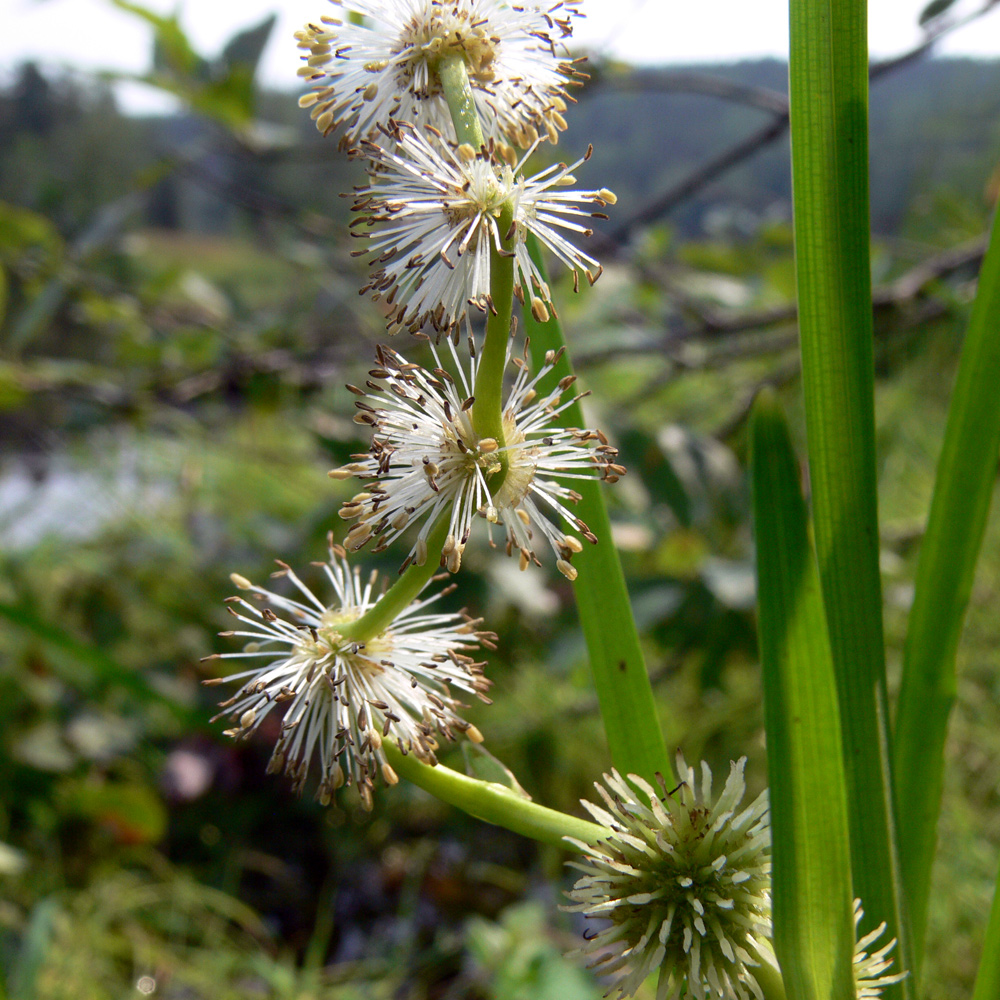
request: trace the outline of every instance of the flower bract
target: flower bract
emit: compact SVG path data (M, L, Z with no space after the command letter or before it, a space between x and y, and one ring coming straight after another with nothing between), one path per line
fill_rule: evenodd
M354 550L376 537L379 552L415 521L423 521L406 561L421 564L428 558L427 537L440 518L448 519L448 533L443 555L448 570L457 571L476 516L504 528L508 554L517 553L522 570L537 560L536 535L547 541L557 556L557 568L572 580L577 574L570 560L582 547L580 537L595 543L597 539L569 507L580 495L559 480L599 477L613 483L625 470L616 463L617 451L599 431L559 427L558 416L572 401L561 399L575 379L569 375L545 392L538 388L557 359L556 355L533 377L522 357L512 358L517 371L503 408L504 443L477 435L471 414L477 360L466 375L450 340L446 341L458 377L443 369L437 347L430 345L436 364L431 371L410 363L390 348L379 347L379 368L371 370L366 390L349 387L358 395L356 421L372 428L371 452L330 473L334 479L360 478L367 485L341 508L341 517L356 521L344 544Z
M397 145L391 150L364 141L360 151L376 165L369 185L358 189L352 235L370 240L369 247L355 253L371 255L373 271L365 288L388 306L388 328L416 332L428 324L438 331L449 331L467 319L469 305L483 314L490 308L491 250L513 257L515 290L522 302L528 297L535 312L545 318L551 303L550 289L529 254L526 241L529 232L572 272L577 288L581 271L592 284L602 272L598 261L577 248L568 236L593 235L585 220L608 217L598 210L616 201L611 190L572 190L573 172L590 154L570 165L555 164L528 178L521 174L530 151L512 164L500 158L492 147L454 146L434 131L396 125ZM501 226L503 212L509 221Z
M744 758L733 764L721 795L713 802L711 771L702 762L700 778L680 759L678 769L682 782L675 790L658 792L639 776L604 775L604 785L594 783L605 807L583 802L596 821L607 828L607 836L594 845L572 840L585 860L569 863L583 873L568 894L573 903L565 909L582 913L596 924L582 950L597 973L610 979L619 997L632 996L649 974L659 971L657 1000L677 1000L682 996L746 1000L764 997L753 972L762 962L777 966L771 945L770 834L766 791L747 807L739 808L745 793Z
M367 808L377 777L392 785L397 779L385 756L383 741L392 740L401 751L433 765L440 738L453 742L459 733L481 743L482 735L458 714L463 705L451 693L452 687L484 699L489 684L473 655L482 644L492 645L493 634L479 630L480 622L461 614L433 612L430 607L444 592L412 602L380 633L362 642L343 637L340 631L374 607L383 595L375 572L364 578L347 564L345 551L331 542L330 560L322 566L336 598L330 605L323 602L283 562L275 576L288 578L299 592L299 598L283 597L234 574L233 582L248 595L229 598L228 607L243 626L225 634L247 640L243 652L216 654L208 659L248 659L262 661L260 666L205 683L239 683L239 691L220 705L238 724L226 734L243 740L273 716L281 715L280 733L267 771L285 771L301 792L314 757L320 765L318 797L324 804L343 783L356 785Z
M454 137L450 114L435 69L440 60L454 55L463 59L485 135L525 148L541 135L554 140L566 126L563 114L570 99L566 89L579 75L565 53L563 40L572 33L572 20L579 15L576 0L539 3L534 0L509 5L498 0L333 0L338 13L307 25L296 34L304 62L299 74L316 86L299 104L310 108L319 130L325 134L344 124L347 144L371 137L392 118L429 124Z

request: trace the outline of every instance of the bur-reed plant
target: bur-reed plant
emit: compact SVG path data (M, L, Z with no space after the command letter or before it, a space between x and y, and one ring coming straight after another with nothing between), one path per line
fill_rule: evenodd
M593 285L601 265L576 243L616 199L606 187L575 188L589 158L528 173L528 160L542 141L557 142L581 68L563 49L580 3L507 5L497 0L333 0L335 12L298 32L312 118L368 165L369 184L357 187L354 230L372 270L365 289L382 307L390 332L405 331L419 342L379 347L363 387L353 386L357 422L371 430L371 449L330 475L361 484L340 515L353 524L327 566L338 600L328 607L283 567L299 598L277 596L238 577L233 609L250 642L240 655L266 661L234 678L240 689L225 705L243 739L274 706L288 703L272 765L303 785L312 758L319 760L321 801L354 784L365 801L402 778L488 822L566 849L581 872L567 906L595 923L581 951L618 996L629 996L655 975L657 998L844 1000L917 997L948 711L954 696L955 654L996 473L1000 418L995 376L1000 360L1000 238L988 249L954 395L917 582L894 732L885 671L877 512L868 192L866 7L860 0L791 0L790 101L797 285L811 506L803 498L799 465L779 403L769 394L757 400L749 426L760 642L770 790L747 806L741 761L716 795L708 765L672 771L602 493L625 473L607 436L586 425L543 254ZM479 619L431 612L425 587L450 575L460 588L463 551L477 532L524 567L551 559L574 589L614 769L598 782L588 821L545 808L504 787L460 774L437 762L443 744L485 735L464 720L454 689L485 697L488 653L495 638ZM347 554L397 542L404 551L398 579L380 589ZM1000 923L995 904L975 1000L996 995Z

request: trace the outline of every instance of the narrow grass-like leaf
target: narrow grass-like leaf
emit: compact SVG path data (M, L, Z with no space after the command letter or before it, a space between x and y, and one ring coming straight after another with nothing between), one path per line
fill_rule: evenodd
M898 813L908 821L899 830L902 872L909 905L914 955L921 955L943 779L943 751L949 715L956 691L955 658L995 482L1000 438L1000 394L996 388L1000 364L1000 216L998 212L982 268L950 408L926 533L921 546L913 606L910 614L896 724L895 769Z
M991 910L982 949L980 963L976 978L972 1000L996 1000L1000 995L1000 873L998 873Z
M864 901L866 931L884 919L889 935L899 938L901 961L909 969L909 945L903 918L895 841L885 674L876 487L872 310L869 253L866 6L864 0L790 0L790 106L795 242L799 322L817 558L836 673L845 757L855 894ZM885 997L899 997L912 989L908 982L886 988Z
M750 423L752 489L758 577L758 632L764 691L773 850L773 896L775 947L789 1000L854 1000L851 874L846 791L835 675L817 569L809 537L806 509L800 492L798 467L781 409L768 391L756 400Z
M640 645L619 556L611 538L611 528L602 490L608 488L595 480L580 480L573 484L581 496L576 513L599 539L598 545L587 545L573 560L579 574L573 585L612 760L622 774L636 773L652 781L656 771L669 776L671 769L647 671ZM524 316L534 368L542 366L546 353L566 346L560 323L553 314L545 323L538 322L526 307ZM582 409L577 401L564 411L563 421L566 426L585 427ZM566 353L559 362L552 377L560 379L573 373ZM529 247L537 266L544 267L537 242L529 235Z

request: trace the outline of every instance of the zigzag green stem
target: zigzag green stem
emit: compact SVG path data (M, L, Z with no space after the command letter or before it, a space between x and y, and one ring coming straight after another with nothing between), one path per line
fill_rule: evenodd
M404 755L388 740L382 744L388 760L395 772L441 800L459 808L477 818L538 841L568 850L575 849L564 841L567 836L586 843L595 843L607 835L606 830L598 824L562 813L522 798L501 785L469 777L441 765L431 766L420 762L412 754Z
M473 426L479 438L494 438L502 450L505 445L503 426L503 379L513 306L514 262L510 253L514 243L513 208L508 201L501 208L496 220L501 242L501 250L491 245L490 274L490 306L485 339L473 391L475 400L472 411ZM458 142L468 144L478 151L485 143L465 63L461 55L449 55L438 63L437 71L452 118ZM502 485L509 467L506 452L501 450L498 455L500 470L492 476L489 485L494 494Z
M428 555L422 566L412 562L389 589L368 612L352 622L337 626L337 631L344 639L359 642L363 642L386 630L400 613L417 597L429 581L440 570L440 555L448 534L449 520L443 517L429 534L427 540Z
M503 379L510 335L513 301L514 263L512 255L508 256L514 241L512 207L509 202L504 204L497 222L501 236L503 253L491 246L491 300L486 332L473 392L475 400L472 412L473 426L479 438L494 438L502 449L505 443L503 424ZM490 488L495 493L503 483L507 473L508 464L507 453L502 450L498 454L501 468L490 480ZM505 238L510 231L511 239Z
M459 144L467 143L477 152L484 144L484 138L464 58L458 54L449 54L440 60L436 69L453 122Z

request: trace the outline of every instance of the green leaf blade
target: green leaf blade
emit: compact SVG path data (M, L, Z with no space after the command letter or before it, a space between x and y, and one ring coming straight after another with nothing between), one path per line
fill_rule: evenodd
M997 882L994 888L994 895L982 950L980 963L976 978L972 1000L993 1000L1000 995L1000 874L998 874Z
M837 681L848 795L854 889L865 905L865 930L885 920L889 935L899 939L904 965L910 967L895 837L883 635L876 482L873 335L869 247L866 6L863 0L790 0L790 104L796 267L803 380L817 557ZM911 993L910 980L884 989L887 1000Z
M653 694L639 640L620 559L611 538L611 526L600 483L591 479L573 482L581 497L576 512L600 541L595 545L584 543L584 550L573 558L578 574L573 586L612 760L616 768L624 774L637 773L651 782L658 772L668 777L672 772ZM526 307L524 317L534 369L544 365L547 352L556 352L566 345L560 323L553 314L544 324L537 321ZM586 426L579 402L574 402L563 412L563 423L568 426ZM564 352L550 377L554 381L573 374L568 357ZM529 251L544 275L543 263L536 239L529 237Z
M927 528L921 547L904 655L895 744L896 793L899 815L908 817L900 832L901 865L909 902L915 955L922 954L932 865L943 783L944 747L949 716L956 693L956 654L992 499L1000 447L1000 399L996 386L1000 363L1000 213L994 219L990 242L983 264L949 412Z
M851 874L847 803L835 675L816 564L809 539L806 510L800 493L798 468L781 410L769 393L758 398L750 420L751 468L758 579L758 632L764 689L773 846L774 941L788 996L794 1000L854 1000Z

